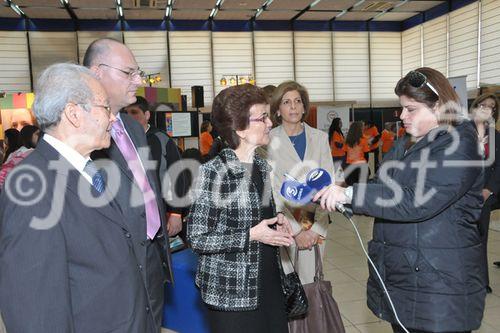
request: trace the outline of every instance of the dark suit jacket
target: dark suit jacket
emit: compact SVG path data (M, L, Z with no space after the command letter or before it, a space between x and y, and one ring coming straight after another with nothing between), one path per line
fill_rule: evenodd
M115 197L115 201L123 212L124 221L130 232L134 250L142 275L145 280L150 303L147 311L153 314L155 327L148 328L148 332L158 332L161 326L164 294L164 284L166 280L172 281L168 237L156 238L152 245L148 245L146 230L146 217L144 203L140 195L139 204L131 202L131 194L135 191L141 191L134 181L133 175L115 142L111 140L110 148L92 153L92 159L98 159L101 166L111 162L116 165L120 172L119 177L110 177L108 184L119 179L119 189ZM120 114L124 126L140 155L143 163L151 160L145 134L142 126L127 114ZM167 235L164 206L158 179L154 168L146 171L150 184L156 195L162 226L161 234ZM155 253L146 253L148 248Z
M147 321L153 321L143 310L149 305L144 278L140 274L132 240L129 236L129 229L118 206L112 203L96 208L90 207L82 202L78 189L98 195L93 188L68 161L62 158L59 171L52 170L49 163L59 160L62 156L45 141L41 140L38 146L7 178L11 185L26 175L36 175L32 172L26 172L23 168L30 167L39 171L39 175L45 180L45 184L37 176L31 181L23 180L24 190L33 190L33 196L40 194L40 198L25 206L18 203L7 194L7 186L0 197L0 310L9 333L49 332L53 333L90 332L142 333L147 331ZM57 211L57 207L61 208L59 216L52 216L48 221L51 227L37 230L42 224L31 224L34 217L43 219Z

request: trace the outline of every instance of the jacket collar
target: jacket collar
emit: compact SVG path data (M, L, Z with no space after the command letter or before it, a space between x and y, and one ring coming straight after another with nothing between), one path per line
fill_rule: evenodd
M229 174L233 175L233 177L239 178L244 176L246 169L239 160L235 153L233 149L225 148L220 152L219 156L221 159L223 164L227 167ZM253 164L257 166L262 174L265 174L271 171L271 168L267 162L267 161L258 156L259 155L254 153Z

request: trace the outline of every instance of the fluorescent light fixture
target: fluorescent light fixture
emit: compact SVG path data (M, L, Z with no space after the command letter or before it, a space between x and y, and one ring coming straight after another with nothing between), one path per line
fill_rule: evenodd
M265 10L263 8L259 8L256 13L255 17L257 17L262 14L262 12Z
M385 10L379 13L375 16L373 17L373 21L374 20L384 15L387 11L388 10Z
M213 8L211 12L209 17L212 18L217 14L218 10L218 8Z
M397 8L407 3L408 1L409 0L405 0L395 5L393 8Z
M122 17L123 17L123 10L121 6L118 7L119 16Z
M361 0L357 2L353 5L353 9L354 8L364 3L366 0Z
M217 0L216 4L215 5L216 7L220 7L220 6L223 2L225 0Z
M273 3L274 0L267 0L265 4L264 3L264 7L266 7L266 8Z
M60 2L64 7L65 4L69 4L69 0L60 0Z
M20 8L18 5L14 4L11 3L10 6L19 16L25 16L25 14Z
M117 5L120 6L121 6L121 0L116 0Z
M170 17L170 16L172 12L172 7L168 6L167 5L166 12L166 17Z
M335 16L335 18L338 18L346 14L347 12L347 11L345 8L342 12Z
M167 6L171 6L172 4L172 0L168 0Z
M315 0L314 2L310 4L310 8L314 7L314 6L320 2L322 0Z

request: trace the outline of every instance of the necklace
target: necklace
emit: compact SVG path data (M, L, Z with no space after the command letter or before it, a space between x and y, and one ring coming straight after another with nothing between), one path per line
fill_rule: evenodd
M299 134L294 136L289 136L289 138L293 146L295 147L295 144L297 140L302 134L304 132L299 133ZM293 140L292 138L293 137Z

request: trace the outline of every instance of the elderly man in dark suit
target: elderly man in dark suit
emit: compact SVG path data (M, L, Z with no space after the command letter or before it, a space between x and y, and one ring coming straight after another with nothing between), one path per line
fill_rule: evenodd
M111 133L112 138L110 147L97 152L92 157L99 158L101 163L110 163L118 166L119 171L116 176L109 179L110 183L119 188L114 199L124 215L124 222L130 231L130 236L138 263L138 269L146 283L148 298L148 306L137 310L149 314L153 320L148 322L147 332L159 332L161 327L164 295L164 283L171 278L169 247L165 219L165 215L159 183L155 170L155 163L151 160L144 130L130 115L118 113L120 109L136 101L135 91L141 85L144 74L140 69L131 51L122 43L112 39L104 38L92 42L86 52L83 63L94 73L108 94L111 110L117 119L112 128Z
M40 126L45 133L35 150L8 175L0 201L0 310L9 333L68 332L131 332L144 333L153 323L153 318L144 311L138 311L149 306L146 284L138 268L140 264L136 257L130 228L112 195L117 189L107 184L104 175L89 157L92 151L109 147L111 126L117 119L110 111L108 96L91 71L84 67L71 64L55 64L46 69L38 80L34 105L34 112Z

